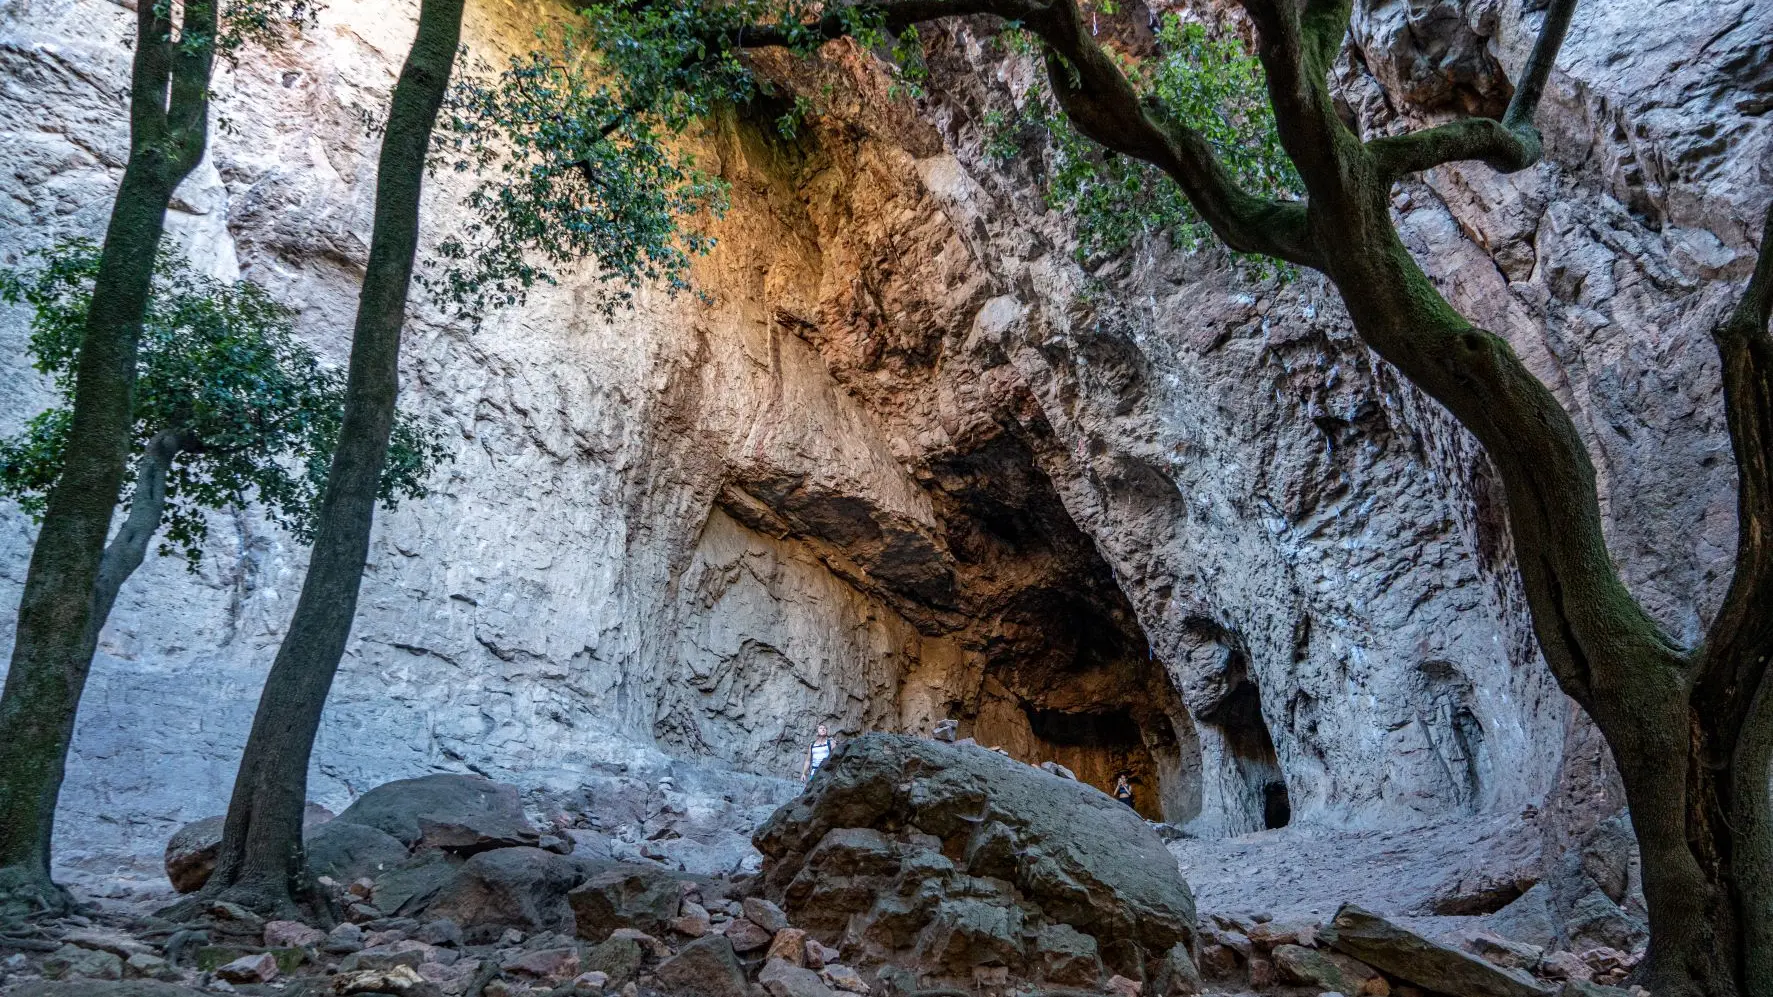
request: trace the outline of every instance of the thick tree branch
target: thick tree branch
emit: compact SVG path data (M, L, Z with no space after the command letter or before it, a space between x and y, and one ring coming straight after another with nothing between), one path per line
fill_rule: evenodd
M1757 266L1736 308L1711 333L1721 361L1725 409L1738 476L1738 542L1733 581L1698 657L1700 668L1696 698L1713 720L1725 747L1739 734L1751 702L1767 680L1768 656L1773 653L1773 333L1768 328L1773 315L1773 209L1770 205L1764 223Z
M138 150L160 141L165 136L167 91L172 71L172 23L163 15L165 9L159 3L140 3L137 10L138 20L136 47L132 67L130 112L132 148Z
M106 547L93 593L93 608L90 627L102 629L123 583L143 562L149 542L159 526L165 507L167 477L172 460L187 443L186 435L171 429L156 435L149 443L139 462L135 487L130 500L130 511L121 529Z
M1572 19L1577 0L1551 0L1530 58L1502 120L1466 119L1404 135L1374 139L1366 145L1379 166L1382 178L1388 183L1407 175L1451 162L1478 160L1503 173L1522 171L1538 162L1542 154L1542 140L1533 120Z
M1257 55L1264 68L1280 141L1312 197L1339 198L1347 195L1339 145L1351 138L1335 111L1328 88L1328 67L1346 30L1351 5L1343 0L1311 0L1302 12L1299 0L1243 0L1242 5L1257 29Z
M1153 164L1171 176L1218 237L1234 250L1267 255L1312 268L1321 262L1307 234L1304 205L1257 197L1242 189L1220 163L1209 142L1185 123L1164 120L1143 102L1129 80L1093 38L1074 0L884 0L869 6L883 13L888 29L896 31L916 23L959 16L990 15L1019 22L1046 43L1048 76L1061 106L1080 133L1108 149ZM795 33L780 25L748 28L735 42L745 48L786 46L792 43ZM821 37L836 38L846 34L847 22L834 13L825 15L815 26Z
M180 42L173 57L167 119L173 144L174 168L186 173L194 168L203 155L207 145L210 80L218 42L219 0L186 0Z

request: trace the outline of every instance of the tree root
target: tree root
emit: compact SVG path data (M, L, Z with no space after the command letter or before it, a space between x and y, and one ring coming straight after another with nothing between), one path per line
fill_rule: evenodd
M71 893L56 883L40 870L22 865L15 865L0 868L0 917L9 916L23 918L50 916L58 917L73 912L77 906Z

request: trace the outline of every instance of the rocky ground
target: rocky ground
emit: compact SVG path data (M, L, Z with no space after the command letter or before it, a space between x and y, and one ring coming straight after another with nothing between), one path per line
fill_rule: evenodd
M168 920L168 902L203 885L213 864L219 821L192 823L168 844L163 892L94 899L69 918L17 917L0 925L0 992L25 997L187 997L207 993L485 997L592 995L740 997L1087 994L1472 995L1614 995L1641 952L1643 928L1629 838L1617 822L1601 824L1572 853L1546 862L1530 815L1493 815L1386 834L1295 829L1203 842L1145 821L1090 786L969 744L874 734L846 745L811 785L754 829L756 851L719 876L692 873L615 835L531 819L516 788L474 776L440 775L382 785L336 816L315 813L306 834L310 862L334 907L309 923L265 919L234 905L208 902L194 919Z

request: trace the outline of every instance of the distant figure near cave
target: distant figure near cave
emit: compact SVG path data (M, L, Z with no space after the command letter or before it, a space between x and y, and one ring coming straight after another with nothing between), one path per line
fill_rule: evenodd
M1113 792L1115 798L1130 808L1136 809L1134 799L1133 789L1130 784L1128 773L1122 772L1117 775L1117 780Z
M836 747L836 741L831 737L825 723L816 726L814 737L808 748L803 761L802 781L809 781L814 776Z

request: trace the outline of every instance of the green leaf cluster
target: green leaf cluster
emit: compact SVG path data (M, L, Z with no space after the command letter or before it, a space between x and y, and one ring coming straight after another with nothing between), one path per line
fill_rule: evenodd
M1235 37L1213 35L1200 23L1186 23L1173 14L1165 16L1158 36L1160 55L1125 68L1151 113L1187 125L1210 142L1222 163L1246 190L1264 197L1297 197L1303 186L1280 143L1261 65ZM1032 125L1045 130L1052 137L1052 158L1044 192L1050 208L1068 213L1077 223L1080 259L1097 258L1121 253L1143 239L1164 233L1175 246L1191 252L1214 237L1176 184L1151 164L1106 152L1076 131L1056 107L1036 97L1018 117L987 115L987 153L1008 160L1021 152L1020 134Z
M225 282L199 273L169 251L159 257L138 353L132 436L137 461L151 440L164 432L176 433L180 444L167 475L162 554L181 553L195 570L207 532L206 510L241 507L256 498L272 520L309 542L343 417L344 377L291 335L291 312L251 282ZM61 472L71 423L75 375L100 249L89 240L71 240L32 255L24 267L0 269L0 301L33 308L28 349L37 370L48 376L60 401L29 421L20 433L0 439L0 493L17 500L28 514L39 517ZM408 414L397 415L378 495L389 509L400 499L424 497L424 481L443 455L437 435Z
M279 42L285 29L316 25L325 4L316 0L227 0L220 12L220 30L218 52L228 58L248 43L269 47Z
M579 5L578 17L537 31L535 49L510 59L500 72L484 66L453 85L438 135L438 162L481 179L467 198L468 218L427 264L419 280L454 315L477 325L491 308L520 304L537 285L555 285L560 271L588 258L596 263L597 291L590 302L607 316L632 305L636 288L662 282L671 293L687 290L690 262L716 244L698 221L724 213L729 193L725 182L698 169L693 155L681 149L680 137L721 107L738 106L774 92L769 82L755 76L743 55L745 31L777 31L790 50L805 56L829 40L830 20L863 45L885 50L900 68L898 85L915 92L927 74L915 31L889 38L879 8L789 0L610 0ZM816 105L800 95L777 125L789 137Z

